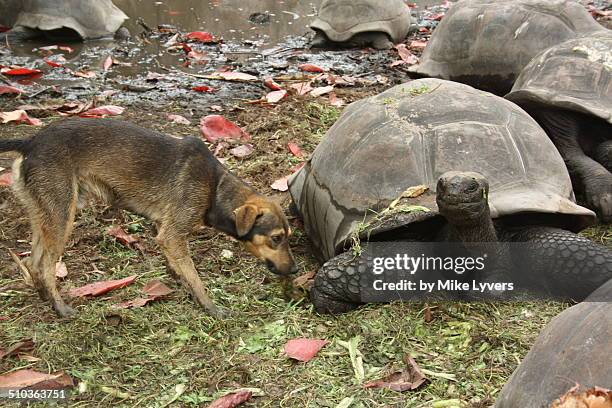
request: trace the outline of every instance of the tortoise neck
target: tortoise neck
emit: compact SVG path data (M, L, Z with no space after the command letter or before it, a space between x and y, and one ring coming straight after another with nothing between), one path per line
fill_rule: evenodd
M469 222L463 222L457 223L449 222L449 226L458 241L466 243L489 242L498 242L498 238L494 224L491 218L489 209L487 206L486 210L481 213L480 217Z

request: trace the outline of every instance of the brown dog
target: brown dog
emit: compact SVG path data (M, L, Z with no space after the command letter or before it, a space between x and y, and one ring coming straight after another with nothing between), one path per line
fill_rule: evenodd
M13 164L14 190L27 209L32 227L32 254L26 263L40 296L49 299L59 316L69 316L75 312L61 298L55 283L55 264L62 254L73 225L76 210L86 196L95 196L119 208L124 208L143 215L156 223L158 233L156 240L165 255L169 267L179 278L195 299L213 316L221 316L225 313L211 301L189 254L188 239L195 228L204 224L217 229L245 243L248 250L266 263L273 272L283 275L295 272L296 266L288 244L289 226L280 206L254 190L228 171L211 153L199 138L173 138L126 122L106 119L77 119L62 121L48 126L28 140L0 140L0 151L17 151L22 155Z

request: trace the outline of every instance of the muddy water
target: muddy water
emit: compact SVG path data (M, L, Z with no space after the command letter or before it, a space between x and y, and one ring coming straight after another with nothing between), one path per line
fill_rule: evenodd
M135 22L140 17L148 24L154 27L161 24L168 24L176 26L185 31L201 30L211 32L227 41L241 41L245 40L262 41L264 45L274 45L282 41L287 36L291 35L298 36L309 32L308 24L313 19L322 0L213 0L209 1L197 0L169 0L163 1L141 0L114 0L115 4L131 18L127 25L134 33L142 29ZM261 13L269 16L270 22L266 24L251 23L248 18L254 13ZM417 0L413 2L421 6L440 4L440 0Z

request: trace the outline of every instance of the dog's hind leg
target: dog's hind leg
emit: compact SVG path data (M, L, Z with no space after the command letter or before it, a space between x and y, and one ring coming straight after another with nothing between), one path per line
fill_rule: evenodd
M166 258L168 267L176 274L183 285L190 293L195 300L211 315L219 318L226 317L229 313L228 311L215 305L209 296L205 287L198 274L189 252L187 234L188 233L178 232L173 228L169 222L162 222L156 240L158 244L161 248Z
M74 314L74 310L64 302L57 288L55 273L55 266L63 252L65 244L72 229L76 208L77 195L76 184L66 179L64 184L57 180L53 183L45 179L39 180L34 176L28 179L28 184L24 185L23 180L17 180L16 191L28 212L32 229L32 253L26 264L31 274L34 285L42 298L50 301L57 314L63 317L68 317ZM51 171L47 174L60 175Z

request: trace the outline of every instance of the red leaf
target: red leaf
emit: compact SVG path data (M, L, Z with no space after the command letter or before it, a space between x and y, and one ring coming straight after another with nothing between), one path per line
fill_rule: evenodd
M25 123L31 125L39 126L43 123L38 119L34 118L30 118L25 110L14 110L16 111L4 112L0 112L0 120L4 123L12 122L14 121L18 123Z
M193 51L188 52L187 54L187 58L192 59L195 61L201 61L206 59L206 56L209 54L206 52L202 52L191 50Z
M289 87L297 91L298 95L302 96L308 94L313 88L310 82L302 82L294 84Z
M230 71L225 72L216 72L212 76L231 81L255 81L259 79L255 76L240 72Z
M334 91L329 94L329 101L332 106L339 107L343 106L345 103L343 99L337 97L337 96Z
M111 56L108 56L103 62L102 67L104 71L108 71L111 68L113 64L113 60Z
M271 77L268 77L264 79L264 85L270 89L274 91L278 91L282 89L280 85L274 81L275 80Z
M288 341L284 346L284 351L287 356L296 360L306 362L310 361L325 345L329 343L327 340L298 338Z
M97 282L83 286L79 288L75 288L69 291L69 295L73 297L95 296L99 296L115 289L122 288L132 283L136 279L136 275L134 275L123 279Z
M195 31L187 34L186 37L188 39L195 40L204 43L210 43L215 42L215 40L211 33L200 31Z
M180 115L174 114L168 114L167 117L167 119L171 121L171 122L188 125L191 125L191 122L186 118Z
M302 152L300 148L296 143L292 142L288 142L287 146L290 151L295 157L302 158L303 156Z
M191 90L199 92L212 93L216 92L216 90L215 89L208 86L196 86L191 88L193 89Z
M303 71L307 72L320 73L325 71L324 69L316 65L307 63L299 64L298 68Z
M11 389L15 390L22 389L61 389L75 386L74 385L73 381L68 375L63 372L57 372L53 374L47 374L28 369L23 369L0 376L0 389Z
M316 97L324 95L332 91L333 91L334 87L330 85L331 86L318 87L313 89L310 93L311 96Z
M113 105L106 105L97 108L93 108L86 111L80 114L79 116L84 117L90 117L95 118L107 116L121 115L126 108Z
M94 72L90 71L77 71L73 72L73 75L77 77L88 78L92 78L96 77L96 74Z
M44 58L43 61L48 65L52 67L62 67L66 61L66 59L62 56L60 55L56 57L55 60L52 60L48 58Z
M27 68L17 67L15 68L4 68L0 69L0 73L11 76L20 76L29 75L40 74L43 72L40 70Z
M247 390L242 390L232 393L228 394L212 402L207 408L233 408L249 400L252 396L252 392Z
M71 53L75 50L72 47L68 46L58 46L58 49L69 53Z
M67 268L65 263L63 262L57 262L55 266L55 276L58 278L65 278L68 274Z
M271 103L276 103L283 99L287 95L287 91L285 90L280 90L276 91L273 91L268 93L265 98L266 98L266 102Z
M414 40L410 42L410 48L423 49L427 46L427 41Z
M251 136L234 123L219 115L209 115L201 119L200 124L200 129L202 134L207 141L211 143L214 143L221 140L242 140L247 141L251 139Z
M10 171L8 171L1 174L0 175L0 186L8 186L12 185L13 181L12 172Z
M134 244L138 242L138 239L131 235L126 233L120 226L115 226L108 229L107 233L115 238L124 245L129 246L130 244Z
M397 44L399 45L395 45L396 51L397 50L402 62L404 63L411 64L415 64L418 62L418 58L414 55L412 53L407 47L406 44ZM395 62L390 65L393 66L398 65L400 65Z
M157 279L155 279L148 282L142 289L148 296L154 299L159 297L166 296L174 291Z
M270 187L275 190L279 191L284 192L288 190L288 179L290 176L288 175L276 180L272 183Z
M246 145L241 145L231 149L230 152L233 156L240 158L243 158L248 156L253 153L254 149L252 145L250 144L244 144Z
M5 26L1 24L0 25L0 33L8 31L12 28L11 27Z
M21 94L23 91L20 89L12 86L4 85L0 85L0 95L3 94Z

